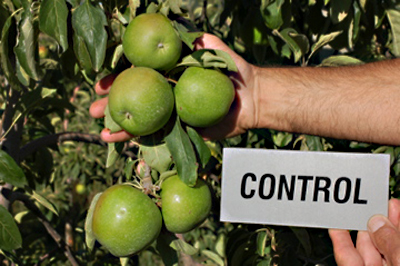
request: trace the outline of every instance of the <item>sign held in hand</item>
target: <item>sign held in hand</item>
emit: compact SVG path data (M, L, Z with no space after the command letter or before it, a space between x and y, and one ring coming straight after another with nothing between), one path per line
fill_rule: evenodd
M355 230L366 230L368 219L375 214L387 215L388 209L390 156L385 154L367 154L353 153L294 151L232 148L225 148L223 154L221 217L221 221L307 227L348 229Z

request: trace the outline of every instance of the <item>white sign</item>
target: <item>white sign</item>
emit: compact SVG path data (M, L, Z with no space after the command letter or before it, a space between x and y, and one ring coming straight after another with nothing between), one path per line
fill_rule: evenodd
M368 219L375 214L382 214L387 216L388 208L390 156L385 154L370 154L327 152L314 152L256 149L224 148L223 153L221 216L221 221L246 223L325 228L335 228L355 230L366 230Z

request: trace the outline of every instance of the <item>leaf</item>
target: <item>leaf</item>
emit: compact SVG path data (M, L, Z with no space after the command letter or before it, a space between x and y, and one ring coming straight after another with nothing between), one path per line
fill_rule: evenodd
M107 33L104 26L107 26L107 20L105 15L102 10L91 5L90 1L86 0L85 2L78 7L73 11L72 16L72 25L75 32L78 37L82 39L87 48L92 64L93 69L97 72L102 66L105 58L107 39Z
M257 253L262 257L266 256L265 255L265 251L266 243L268 239L268 237L267 232L263 230L257 233Z
M92 229L92 223L93 213L97 202L102 193L100 192L101 193L97 193L93 198L89 208L88 211L85 221L85 242L87 246L90 251L93 250L94 245L96 240Z
M295 29L290 28L286 28L280 32L276 30L273 31L273 33L282 39L288 46L293 53L295 62L298 62L302 56L303 56L308 52L309 48L309 43L308 39L305 35L301 34L298 34Z
M74 49L75 56L78 61L79 65L84 71L89 72L91 71L93 67L92 64L92 60L89 53L88 48L85 43L83 39L75 33L74 32L73 39L73 51Z
M23 171L14 160L13 158L4 151L0 149L0 180L1 180L14 186L18 187L22 187L27 184L27 181L25 175Z
M393 40L391 49L394 55L398 57L400 56L400 11L395 9L388 9L387 11L386 9L388 19L391 26L393 38Z
M137 8L139 8L141 3L140 4L140 0L129 0L130 17L131 21L136 15Z
M183 252L185 254L192 256L197 254L198 253L198 249L197 249L191 245L180 239L174 239L176 240L172 240L170 245L174 250Z
M238 70L236 65L234 61L229 54L221 50L206 49L202 49L194 52L190 55L186 56L177 66L196 66L206 68L226 68L227 70L237 72Z
M37 191L32 190L30 194L33 199L34 199L42 205L51 211L58 216L59 216L58 210L57 209L53 203L52 203L47 199L41 195L36 192Z
M312 249L310 237L308 232L305 228L295 227L290 227L290 228L296 236L299 241L304 249L306 254L306 256L310 256L312 252Z
M105 128L108 128L112 134L113 133L123 130L112 118L109 109L109 105L107 105L104 113L105 117L104 118Z
M29 3L24 7L24 11L22 14L22 18L19 24L19 32L16 46L14 48L14 52L16 55L21 66L24 70L32 79L37 80L39 79L36 67L35 56L37 39L35 37L35 31L33 23L32 13L30 11Z
M281 8L285 1L283 0L278 0L274 1L267 1L267 6L263 5L261 7L261 11L263 15L264 20L267 27L273 30L278 29L282 26L283 22L282 13L282 8Z
M193 186L196 185L198 164L197 164L195 152L189 137L186 132L182 128L178 117L171 132L166 136L165 140L168 148L172 155L173 160L177 167L177 171L180 178L183 182L189 186Z
M117 65L119 60L123 55L123 48L122 44L119 44L115 49L113 55L111 63L111 68L114 69Z
M333 40L339 35L343 32L341 31L337 31L325 35L321 35L316 43L313 44L311 48L311 52L308 58L309 59L321 48Z
M223 259L217 254L209 250L203 250L202 249L201 254L207 257L213 261L218 265L220 266L224 266L225 264Z
M358 65L363 64L365 63L361 60L350 56L344 55L334 55L336 56L331 56L323 60L319 66L324 67L338 66L351 65Z
M40 30L55 39L62 47L64 52L68 49L67 22L68 13L68 9L65 0L43 0L40 6L39 15L39 26Z
M192 128L188 126L186 128L188 134L196 149L200 159L203 169L211 157L211 152L210 150L204 141L204 140L197 132L197 131Z
M178 258L177 253L171 246L172 241L176 240L177 238L175 235L170 232L166 230L162 230L157 239L156 244L156 250L158 251L165 266L169 266L178 265Z
M8 18L4 24L4 25L1 32L0 52L0 56L2 72L3 72L7 79L10 83L12 89L19 90L21 89L20 86L18 79L9 59L9 40L10 36L9 36L11 26L13 26L13 19L18 13L17 11L10 16Z
M167 171L172 163L171 154L166 144L164 142L164 144L152 146L147 146L143 145L142 144L140 148L143 156L143 158L148 165L156 170L160 173Z
M351 0L331 0L330 3L330 17L333 23L336 24L342 21L346 18L349 13L351 5L353 1Z
M0 206L0 250L2 249L10 252L15 249L22 247L22 238L19 230L17 225L12 216L8 211L6 208L1 205Z
M201 37L204 33L205 32L190 32L188 28L187 28L183 25L182 24L177 22L178 21L173 21L173 25L182 41L192 50L194 49L194 44L195 40Z
M106 163L106 168L107 168L113 165L120 156L120 154L124 145L124 143L122 142L119 142L115 143L108 143L108 151Z

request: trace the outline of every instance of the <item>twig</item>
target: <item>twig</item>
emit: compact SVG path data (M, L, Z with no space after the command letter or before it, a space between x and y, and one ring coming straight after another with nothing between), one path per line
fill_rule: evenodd
M106 146L106 142L102 141L99 135L82 133L68 132L63 132L65 133L60 133L52 135L48 135L34 140L30 142L24 146L20 149L20 159L21 161L40 148L43 147L52 145L66 141L76 141L88 143L97 144L102 146Z

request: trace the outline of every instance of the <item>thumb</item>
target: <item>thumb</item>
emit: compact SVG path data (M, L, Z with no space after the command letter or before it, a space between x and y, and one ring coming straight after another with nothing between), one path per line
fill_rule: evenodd
M369 234L376 247L383 256L387 263L392 266L400 266L400 232L389 220L389 219L382 215L374 215L368 222L368 228Z

